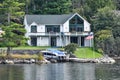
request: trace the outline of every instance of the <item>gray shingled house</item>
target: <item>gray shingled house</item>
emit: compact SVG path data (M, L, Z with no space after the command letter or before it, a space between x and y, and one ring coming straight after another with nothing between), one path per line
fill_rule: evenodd
M73 14L54 15L25 15L24 19L24 23L26 31L27 31L25 35L25 36L29 38L28 43L29 45L34 46L54 46L58 47L60 46L64 46L70 43L76 43L80 46L92 46L91 40L87 39L85 39L89 34L91 30L90 27L90 23L89 23L82 17L77 13L75 13Z

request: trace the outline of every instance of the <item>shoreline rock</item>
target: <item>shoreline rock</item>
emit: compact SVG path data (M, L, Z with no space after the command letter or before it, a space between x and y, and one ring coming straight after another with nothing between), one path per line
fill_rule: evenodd
M30 60L26 59L19 59L7 60L9 59L2 60L1 59L0 64L31 64L35 63L36 64L41 63L39 64L44 63L53 63L66 62L72 62L85 63L105 63L112 64L116 62L115 59L112 58L107 56L103 56L105 57L93 59L89 59L81 58L82 59L78 58L73 58L69 57L71 58L67 57L64 61L59 61L52 59L48 60L44 59L45 60L40 61L33 59L28 59Z
M112 64L116 62L113 58L107 57L102 57L104 58L91 59L86 59L74 58L68 58L69 63L70 62L74 62L87 63L108 63Z

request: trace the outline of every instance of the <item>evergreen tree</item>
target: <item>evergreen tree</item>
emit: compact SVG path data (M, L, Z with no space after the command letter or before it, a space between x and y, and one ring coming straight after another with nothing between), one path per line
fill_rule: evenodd
M1 8L0 9L6 16L7 14L7 21L9 24L11 19L19 18L24 15L24 11L21 10L24 8L22 8L24 5L24 3L19 3L18 0L4 0L1 4Z
M86 0L84 1L80 0L81 2L81 6L75 9L74 8L74 13L76 11L80 14L85 18L89 21L88 22L92 23L90 24L94 23L92 22L92 18L94 18L96 13L97 13L99 9L106 7L108 7L112 9L113 10L116 8L114 0ZM94 25L90 25L92 26ZM94 27L90 27L92 28ZM92 29L92 30L93 30L94 29Z
M23 17L24 13L23 9L24 5L24 3L20 3L19 0L3 0L5 1L1 2L0 7L1 5L0 10L7 16L3 19L5 19L3 26L1 26L3 31L5 31L5 34L2 35L3 41L2 39L1 45L3 45L7 47L7 54L11 53L10 52L11 47L21 45L24 43L25 43L26 38L24 37L25 31L24 27L21 25L22 23L20 19L21 18Z
M93 21L94 22L93 24L95 27L94 28L96 35L95 42L97 47L95 48L98 48L98 45L104 52L105 53L110 55L112 54L113 56L113 53L118 55L118 54L120 50L118 48L119 46L117 45L120 45L118 41L120 41L115 39L119 39L120 35L120 27L119 29L120 23L119 24L120 20L120 17L119 19L120 15L119 12L116 11L111 9L112 8L106 7L103 8L99 9L96 15L94 16L96 16ZM109 34L111 34L111 37L109 38L106 36ZM117 49L119 50L116 50Z
M26 7L27 10L25 11L29 11L26 13L33 14L61 14L70 13L72 11L71 7L72 5L71 0L26 0L28 1L26 5L27 5L27 9Z
M115 0L117 8L117 10L120 10L120 0Z
M11 22L9 26L2 26L2 30L5 32L2 36L2 40L0 44L2 46L7 47L7 54L8 56L12 47L16 47L22 45L24 45L25 44L27 39L24 37L25 32L26 32L22 25L15 23L12 22L12 24Z
M93 20L93 24L95 27L94 28L95 33L96 32L100 30L108 29L112 30L112 26L116 25L115 24L114 19L115 17L114 12L111 8L107 7L106 7L99 9L97 13L96 12L95 17L95 18L91 20Z

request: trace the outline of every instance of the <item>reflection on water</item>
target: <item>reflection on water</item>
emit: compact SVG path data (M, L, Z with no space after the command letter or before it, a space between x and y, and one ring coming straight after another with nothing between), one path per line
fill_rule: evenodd
M23 70L21 66L18 66L14 65L16 66L10 65L0 65L0 80L24 80L24 75Z
M95 76L94 70L95 72L94 68L95 69L93 64L81 64L81 65L78 63L60 63L56 64L51 64L37 65L33 65L29 66L29 65L24 66L24 74L26 74L25 79L26 80L94 80L95 78L94 74Z
M96 75L95 75L97 80L99 79L104 80L120 80L120 62L117 63L113 64L115 65L111 64L106 65L108 64L104 65L103 63L102 65L100 64L96 66L96 70L95 71Z
M0 80L120 80L120 63L117 63L113 65L111 64L99 64L83 63L57 63L53 64L44 64L40 65L30 64L25 64L9 65L4 65L0 64Z

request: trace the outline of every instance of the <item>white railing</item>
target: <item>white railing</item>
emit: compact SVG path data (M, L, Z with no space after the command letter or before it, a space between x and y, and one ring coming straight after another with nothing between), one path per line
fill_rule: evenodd
M60 33L48 33L40 32L38 33L28 33L29 36L58 36L62 34ZM88 35L90 33L86 32L76 32L72 33L68 32L64 32L63 35L68 36L77 36Z

